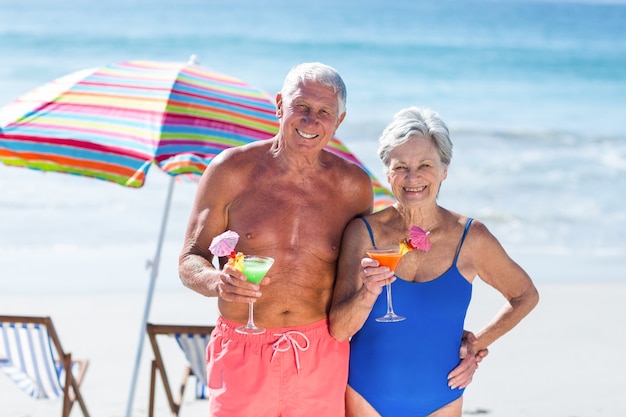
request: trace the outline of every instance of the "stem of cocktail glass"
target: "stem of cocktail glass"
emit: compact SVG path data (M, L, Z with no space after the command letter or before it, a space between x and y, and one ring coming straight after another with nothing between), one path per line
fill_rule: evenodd
M395 315L395 313L393 310L392 302L391 287L391 283L387 283L386 285L387 305L388 303L387 314L390 315Z
M255 303L250 302L249 305L249 313L248 322L246 326L246 327L250 327L252 328L256 327L254 323L253 314L253 304Z

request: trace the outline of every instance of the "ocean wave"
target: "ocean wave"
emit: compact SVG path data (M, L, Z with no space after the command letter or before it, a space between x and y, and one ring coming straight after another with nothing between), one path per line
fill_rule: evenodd
M457 124L452 122L448 125L452 133L458 138L495 138L515 142L530 143L539 142L543 145L547 145L551 144L565 146L590 145L600 145L598 144L611 145L626 149L626 130L621 134L608 134L586 133L571 131L564 128L560 129L549 128L545 129L527 128L518 126L514 127L510 127L502 126L498 127L480 126L465 124Z

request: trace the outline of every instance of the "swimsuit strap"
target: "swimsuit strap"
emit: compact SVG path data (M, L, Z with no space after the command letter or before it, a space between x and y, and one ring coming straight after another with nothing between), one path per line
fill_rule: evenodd
M472 223L473 219L474 218L468 218L465 227L460 244L455 257L453 265L457 266L456 265L460 252L466 236L471 223Z
M371 226L367 220L365 218L361 217L360 219L364 222L368 230L372 244L376 249L376 244L375 244L373 232Z

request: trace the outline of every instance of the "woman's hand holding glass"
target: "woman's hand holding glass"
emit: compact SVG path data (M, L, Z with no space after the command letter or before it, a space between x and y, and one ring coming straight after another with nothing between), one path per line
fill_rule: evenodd
M379 262L371 258L367 257L361 260L361 276L365 289L369 292L377 296L381 294L384 287L388 284L393 282L396 278L393 271L385 266L379 266Z

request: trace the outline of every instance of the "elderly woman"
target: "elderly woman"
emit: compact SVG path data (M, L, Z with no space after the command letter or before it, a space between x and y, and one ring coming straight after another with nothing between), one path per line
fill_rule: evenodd
M485 327L477 332L471 346L474 352L484 351L492 343L516 326L538 303L538 292L526 272L509 257L499 242L483 223L440 206L437 201L438 190L446 177L452 154L452 146L446 124L431 110L412 107L399 111L380 137L379 154L397 203L379 212L355 219L348 225L344 233L336 283L330 315L330 333L339 340L351 339L349 384L346 395L347 416L413 416L461 416L463 387L450 382L450 372L459 364L459 352L466 312L470 302L473 280L478 277L501 293L506 300L505 305ZM366 247L397 244L409 237L412 226L417 226L428 233L430 250L411 250L403 256L394 273L365 254ZM394 308L407 319L396 323L380 323L374 319L383 315L388 307L382 288L392 281Z

